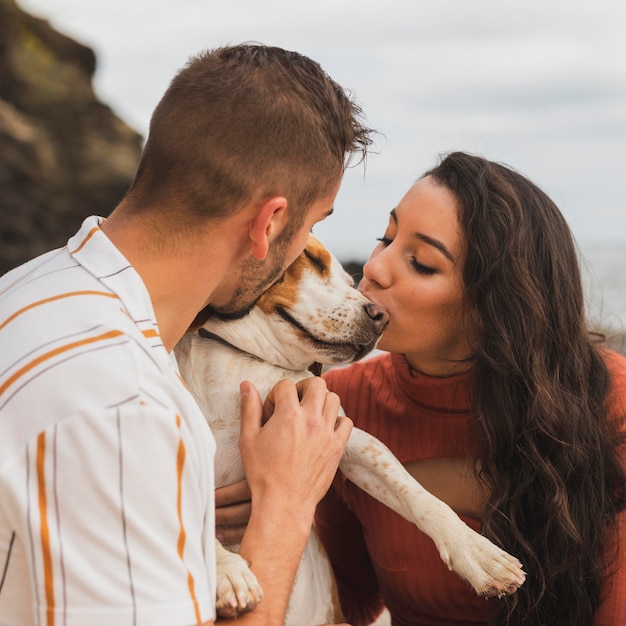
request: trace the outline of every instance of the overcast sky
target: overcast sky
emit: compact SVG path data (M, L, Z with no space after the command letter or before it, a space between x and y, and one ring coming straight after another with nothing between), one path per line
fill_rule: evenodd
M455 149L467 150L506 163L528 175L552 196L564 213L583 248L592 244L622 244L626 254L626 2L622 0L426 0L317 0L307 3L290 0L18 0L21 7L49 20L59 30L94 48L98 61L95 83L98 96L133 127L146 135L150 114L175 72L183 66L190 55L221 44L257 41L300 51L318 61L335 80L352 91L365 111L367 122L382 133L364 174L363 166L349 171L337 200L335 215L314 230L342 260L366 257L386 225L388 213L416 178L434 163L439 153Z

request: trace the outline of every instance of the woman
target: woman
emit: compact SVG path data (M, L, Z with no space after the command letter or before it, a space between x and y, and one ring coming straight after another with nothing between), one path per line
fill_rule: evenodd
M626 529L624 509L626 493L621 431L626 410L626 359L598 346L585 324L583 293L575 246L566 223L553 202L530 181L507 167L464 153L452 153L416 183L392 212L387 229L366 265L360 288L368 298L387 309L391 320L378 345L388 353L325 375L329 389L339 394L345 410L356 425L382 439L424 485L468 517L465 521L521 560L528 577L521 589L510 597L488 600L476 597L468 585L444 567L430 539L338 475L330 492L319 506L316 523L337 574L346 619L355 626L369 624L386 604L395 625L416 624L443 625L493 624L569 626L626 624L626 570L619 539Z

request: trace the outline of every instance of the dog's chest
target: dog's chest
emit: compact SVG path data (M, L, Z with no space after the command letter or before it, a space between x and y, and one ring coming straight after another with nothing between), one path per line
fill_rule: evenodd
M232 484L244 478L243 468L238 446L240 430L240 381L249 381L256 387L263 401L277 382L284 379L298 381L312 375L307 371L295 371L285 369L247 355L236 349L212 340L189 336L188 341L177 349L177 357L181 374L204 414L215 438L217 447L215 462L216 476L216 487Z

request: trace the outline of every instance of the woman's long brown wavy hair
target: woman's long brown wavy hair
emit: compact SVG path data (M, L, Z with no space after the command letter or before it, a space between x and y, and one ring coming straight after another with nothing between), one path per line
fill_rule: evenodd
M619 435L607 414L606 401L610 383L607 367L586 324L582 283L575 244L563 216L547 195L522 175L507 167L469 154L456 152L449 155L427 174L454 193L459 203L459 219L467 246L463 274L470 327L477 331L472 357L476 374L473 401L480 477L492 493L483 520L483 533L521 560L529 577L517 593L498 602L492 623L524 626L555 625L577 626L590 625L602 597L603 581L611 570L616 544L616 516L626 500L626 478L619 451Z

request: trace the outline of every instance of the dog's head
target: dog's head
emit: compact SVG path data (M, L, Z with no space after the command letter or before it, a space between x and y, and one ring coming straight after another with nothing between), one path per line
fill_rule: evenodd
M240 349L261 359L294 370L305 369L314 362L329 364L343 363L357 360L373 349L388 320L386 312L366 299L354 286L354 282L334 256L314 237L310 235L306 248L275 284L261 296L249 314L238 320L219 320L213 317L206 321L198 332L208 331Z

